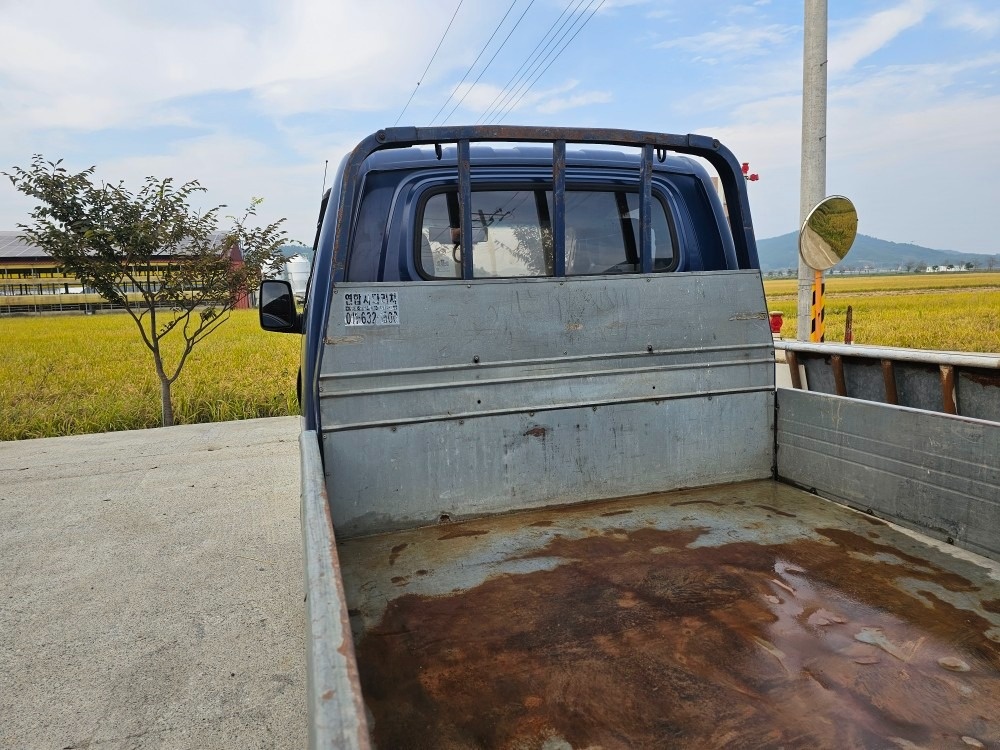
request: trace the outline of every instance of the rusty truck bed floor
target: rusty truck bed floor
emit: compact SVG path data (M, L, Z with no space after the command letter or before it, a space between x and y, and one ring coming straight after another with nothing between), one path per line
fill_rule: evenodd
M1000 584L996 565L948 554L881 522L778 483L764 481L520 513L351 540L339 547L372 737L380 750L475 748L523 749L708 747L885 748L1000 746Z

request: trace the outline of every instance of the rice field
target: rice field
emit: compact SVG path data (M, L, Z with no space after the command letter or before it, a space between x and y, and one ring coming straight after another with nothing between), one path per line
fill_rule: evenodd
M833 276L826 279L826 341L844 342L847 306L853 307L854 343L927 349L1000 353L1000 273L954 273L950 274L910 274L902 276ZM796 330L796 279L764 280L769 310L784 312L783 337L795 338Z
M159 426L161 418L159 388L150 352L145 348L131 319L123 314L59 315L0 318L0 440L8 440L154 427ZM298 414L295 387L301 337L294 335L270 334L259 329L256 311L235 311L229 321L195 348L173 390L176 424Z
M150 354L141 342L130 318L123 314L61 315L0 318L0 441L151 427L160 425L159 390ZM843 341L847 305L853 306L855 343L964 351L1000 352L1000 272L893 276L830 277L827 281L827 341ZM256 311L235 311L228 322L196 348L174 388L175 419L178 424L298 414L295 387L301 337L267 333L259 329ZM783 336L795 337L796 279L765 280L768 308L785 313Z

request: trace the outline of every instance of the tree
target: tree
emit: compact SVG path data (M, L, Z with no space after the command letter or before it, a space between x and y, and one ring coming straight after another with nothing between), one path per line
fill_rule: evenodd
M240 300L258 288L268 264L281 260L279 249L286 239L281 220L263 227L248 226L262 200L254 199L241 217L230 217L233 226L226 232L218 232L219 205L201 213L190 205L191 196L206 190L195 180L177 186L171 178L148 177L137 193L128 192L123 183L110 185L94 181L94 166L75 174L37 154L28 168L15 167L11 173L4 172L17 190L38 201L28 224L19 224L23 238L47 251L62 268L129 313L151 355L160 387L163 426L174 424L171 390L195 346L223 325ZM166 338L173 333L170 345L165 347Z

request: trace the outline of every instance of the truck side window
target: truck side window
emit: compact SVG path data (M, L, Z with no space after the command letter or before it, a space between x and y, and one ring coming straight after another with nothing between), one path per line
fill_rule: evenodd
M473 266L475 278L545 277L553 275L551 224L552 198L550 190L477 190L472 193ZM638 194L621 191L599 190L568 190L566 194L566 275L591 275L639 272L638 241ZM429 278L461 278L462 269L456 193L451 191L433 193L424 203L418 241L420 271ZM662 202L654 196L652 223L654 271L671 270L675 264L674 235Z

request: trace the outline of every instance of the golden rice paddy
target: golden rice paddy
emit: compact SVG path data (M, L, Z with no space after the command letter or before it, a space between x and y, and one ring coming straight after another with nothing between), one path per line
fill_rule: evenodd
M0 318L0 441L151 427L160 425L159 388L149 351L143 345L133 322L124 314L52 315ZM1000 352L1000 273L951 273L827 278L826 291L827 342L843 341L848 305L852 310L855 343L963 351ZM256 311L235 311L230 320L195 349L174 387L175 420L179 424L298 414L295 387L301 337L267 333L258 328ZM783 336L794 337L796 328L796 279L779 279L764 281L769 309L784 312Z

